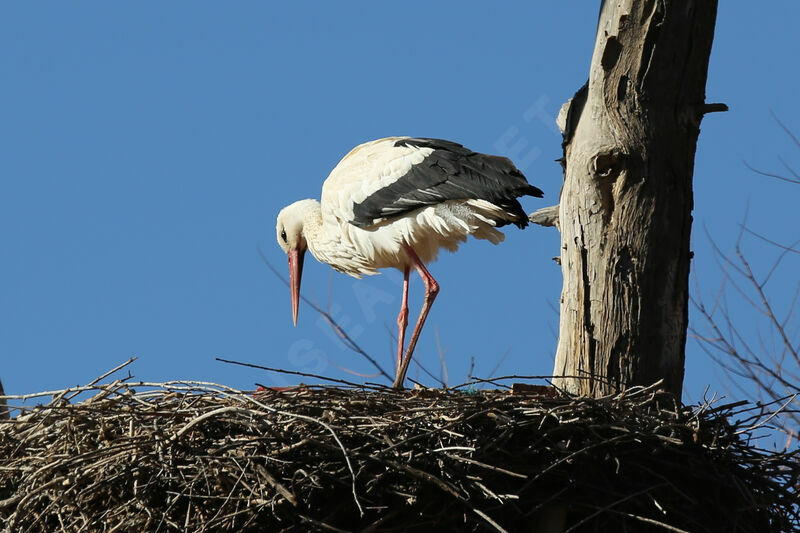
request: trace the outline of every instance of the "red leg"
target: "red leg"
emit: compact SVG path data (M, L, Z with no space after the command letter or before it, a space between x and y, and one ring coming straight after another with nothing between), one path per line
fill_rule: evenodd
M402 301L400 312L397 319L398 329L397 370L401 366L406 332L408 323L408 298L409 276L410 267L406 265L404 272L404 277Z
M396 389L402 389L405 378L415 347L429 311L439 291L439 286L435 279L429 273L422 262L412 248L408 245L404 243L404 248L413 262L415 267L423 281L426 287L424 302L414 330L404 357L398 368L396 378L392 388Z

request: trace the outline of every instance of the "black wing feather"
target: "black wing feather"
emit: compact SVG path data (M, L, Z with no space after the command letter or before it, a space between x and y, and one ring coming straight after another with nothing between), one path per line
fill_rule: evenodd
M377 191L353 207L354 217L353 224L360 227L372 226L377 219L398 217L420 208L437 204L450 200L484 199L515 215L517 219L514 223L521 228L527 225L528 219L517 198L525 195L543 197L542 191L527 182L526 178L508 158L476 153L457 143L439 139L409 138L396 141L395 146L413 146L423 148L433 148L433 152L393 183ZM507 221L500 221L502 226Z

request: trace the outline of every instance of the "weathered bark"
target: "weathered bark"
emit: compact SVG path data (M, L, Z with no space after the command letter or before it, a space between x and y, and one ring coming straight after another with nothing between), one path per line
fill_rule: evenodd
M561 300L560 335L555 364L556 385L575 393L595 396L664 379L664 388L681 395L687 322L693 166L700 121L705 112L719 110L704 104L705 84L716 16L717 0L621 0L602 2L589 81L563 108L558 121L564 135L565 180L560 201L561 260L564 282Z

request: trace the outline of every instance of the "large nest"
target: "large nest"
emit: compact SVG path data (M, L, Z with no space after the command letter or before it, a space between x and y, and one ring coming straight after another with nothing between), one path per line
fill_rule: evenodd
M367 388L301 387L252 393L202 383L135 384L124 380L54 393L48 404L23 408L17 418L0 421L0 527L5 531L389 531L723 531L756 532L796 530L800 522L796 489L799 470L797 452L765 453L749 442L766 420L763 410L743 416L741 405L684 407L653 386L602 399L572 398L545 387L515 387L511 390L420 390L401 393Z

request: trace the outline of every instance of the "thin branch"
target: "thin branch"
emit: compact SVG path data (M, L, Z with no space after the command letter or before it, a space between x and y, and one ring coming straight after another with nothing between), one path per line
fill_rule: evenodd
M449 382L449 378L446 361L445 354L445 350L442 348L438 329L438 325L435 325L434 330L438 354L439 354L442 373L442 377L441 382L443 382L446 388Z
M762 176L773 178L782 181L794 184L800 184L800 180L795 179L786 177L778 174L762 171L755 168L745 161L743 161L744 166L753 172Z
M270 372L286 374L313 378L357 388L369 388L382 390L382 387L367 387L362 384L340 379L332 378L321 375L310 373L280 369L261 365L225 359L217 357L216 360L224 363L262 370Z
M794 134L775 114L771 109L770 112L773 118L790 138L799 149L800 147L800 139L796 136Z
M497 371L510 353L511 353L513 347L509 347L502 355L498 360L492 370L489 374L489 378L492 378Z
M787 251L793 253L800 255L800 249L794 247L800 242L800 241L795 241L791 247L786 246L768 238L763 235L752 230L748 228L744 228L746 232L771 245L776 247Z
M301 294L300 297L302 301L311 307L325 319L335 332L351 350L359 354L372 364L384 378L393 383L393 378L380 366L378 362L363 350L332 317L330 313L324 310ZM257 249L262 260L271 271L277 277L288 287L290 283L283 276L269 261L259 246Z

